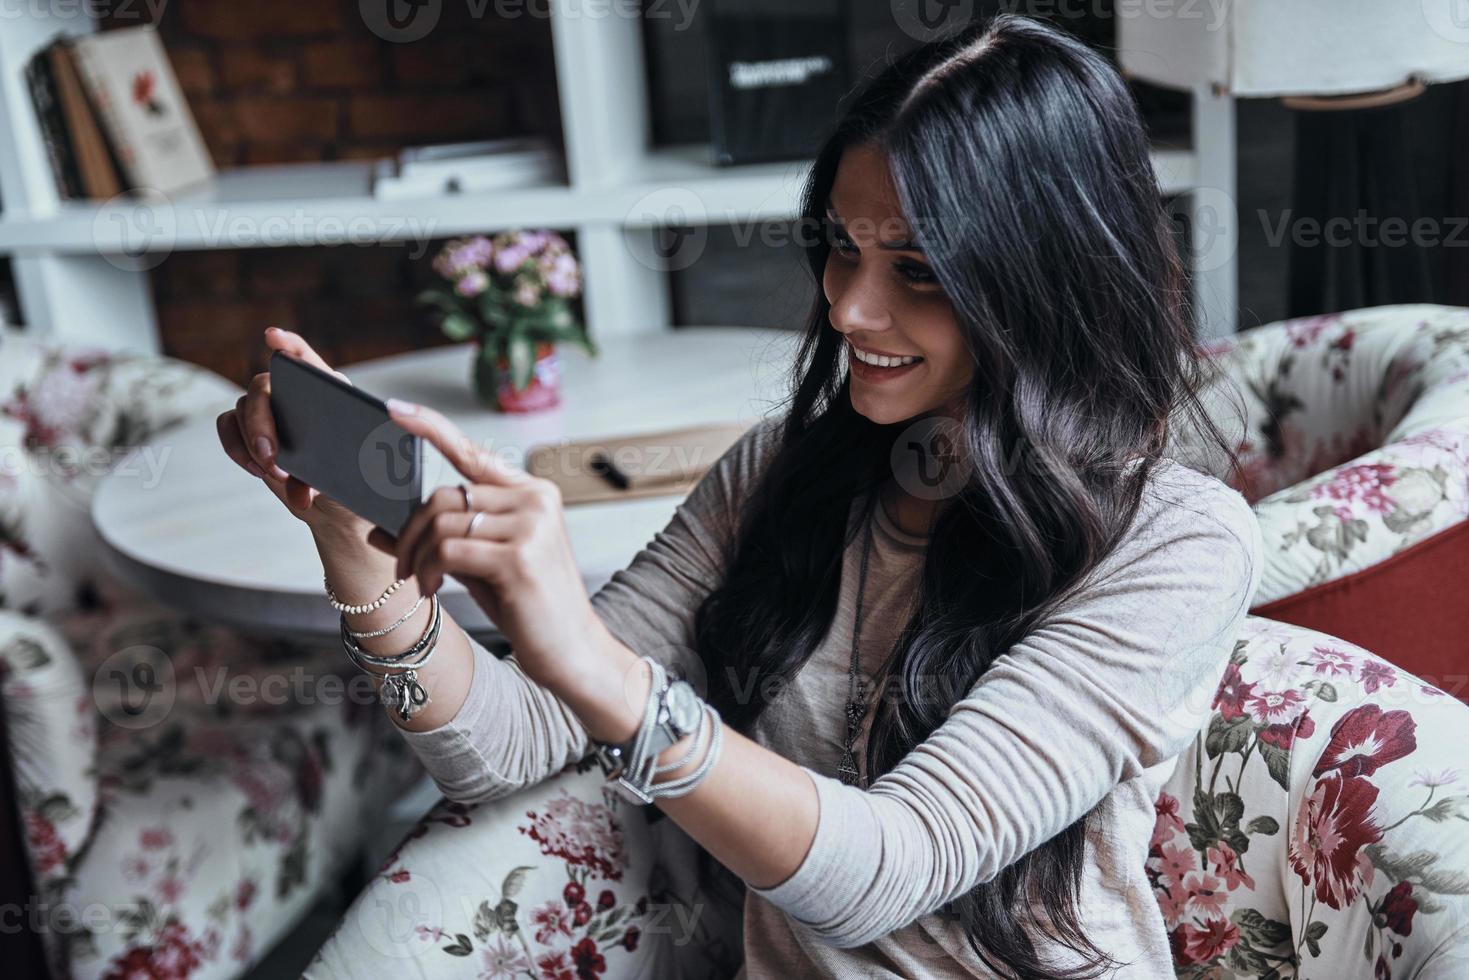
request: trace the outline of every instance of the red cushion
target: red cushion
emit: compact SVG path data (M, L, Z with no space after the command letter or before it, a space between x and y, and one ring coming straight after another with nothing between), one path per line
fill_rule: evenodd
M1469 583L1469 521L1462 521L1368 568L1252 609L1253 614L1323 632L1366 648L1462 700L1469 701Z

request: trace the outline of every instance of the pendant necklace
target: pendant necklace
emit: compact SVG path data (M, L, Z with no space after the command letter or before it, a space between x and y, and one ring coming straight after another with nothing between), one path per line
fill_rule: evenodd
M872 528L873 518L868 518L866 525L852 631L852 636L848 699L846 705L847 736L844 743L842 759L838 767L838 776L845 784L854 785L858 783L859 773L853 748L867 709L867 696L864 684L859 676L860 659L859 655L864 593L873 535Z

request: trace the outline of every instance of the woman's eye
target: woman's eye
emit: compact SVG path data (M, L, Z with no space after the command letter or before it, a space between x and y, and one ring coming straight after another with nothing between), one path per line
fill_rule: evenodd
M910 262L898 263L899 272L901 276L911 282L918 283L929 283L937 281L931 271L921 264Z
M836 250L844 254L851 254L857 251L857 247L853 241L845 235L839 233L834 236L834 246Z

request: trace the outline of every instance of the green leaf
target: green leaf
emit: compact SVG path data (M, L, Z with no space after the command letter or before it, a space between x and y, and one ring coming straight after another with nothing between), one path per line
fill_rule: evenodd
M533 375L535 358L534 342L523 333L517 332L510 337L508 355L512 383L516 391L524 390L528 386Z
M531 866L517 866L506 875L501 889L503 897L510 898L517 894L523 886L526 874L535 869Z
M1247 941L1252 945L1268 949L1288 943L1291 937L1290 926L1286 923L1268 918L1255 909L1249 908L1236 909L1230 917Z
M1321 953L1320 946L1320 940L1328 930L1327 923L1318 920L1310 923L1306 931L1305 938L1308 949L1313 957L1319 957Z
M1269 816L1263 815L1252 819L1247 826L1247 831L1251 834L1275 835L1279 830L1279 824L1275 819Z
M1337 699L1337 693L1335 688L1331 683L1322 682L1317 689L1316 694L1317 698L1323 701L1334 703Z
M454 313L444 317L440 324L442 332L451 339L457 341L463 341L471 339L479 333L479 327L470 317L459 313Z
M473 948L467 935L463 934L455 934L456 943L443 947L443 951L452 955L464 957L471 955Z
M1469 814L1469 806L1465 806L1469 801L1469 796L1447 796L1421 811L1422 815L1434 822L1442 822L1454 817Z
M1244 814L1244 804L1238 794L1229 792L1218 792L1214 798L1214 805L1219 817L1220 827L1237 827Z
M1206 752L1211 759L1218 758L1221 754L1242 752L1247 745L1253 729L1249 718L1241 718L1226 722L1220 714L1215 714L1211 720L1205 743Z
M429 305L437 307L447 313L452 312L458 312L464 309L458 295L439 289L431 289L420 292L416 298L416 302L422 305Z
M1289 791L1289 752L1275 745L1262 740L1257 743L1261 755L1264 759L1271 777L1284 789Z

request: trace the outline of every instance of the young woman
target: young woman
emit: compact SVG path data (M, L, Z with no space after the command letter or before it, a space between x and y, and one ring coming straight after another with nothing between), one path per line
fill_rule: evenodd
M447 621L420 681L431 699L401 727L447 796L464 802L499 797L547 777L600 741L624 742L639 729L651 674L641 655L682 669L724 721L722 749L688 793L653 801L744 883L746 976L1171 976L1168 938L1144 870L1157 790L1205 720L1260 573L1260 530L1239 493L1174 458L1184 422L1229 453L1198 399L1201 384L1185 290L1134 102L1112 67L1085 46L1036 21L1006 15L905 55L855 96L813 167L803 202L809 264L821 287L800 352L788 412L758 424L720 459L631 565L589 599L575 567L555 486L498 462L428 407L393 403L398 422L435 443L468 484L437 489L394 540L276 468L267 374L219 421L224 448L310 526L335 594L360 603L407 579L379 608L347 617L358 632L386 628L453 574L509 639L515 653L501 661ZM380 656L402 651L429 621L427 603L398 629L361 643ZM322 364L300 336L272 328L267 344ZM657 757L672 764L694 743L689 734ZM693 773L713 747L658 779Z

